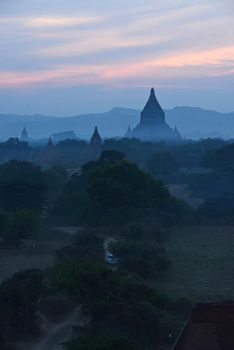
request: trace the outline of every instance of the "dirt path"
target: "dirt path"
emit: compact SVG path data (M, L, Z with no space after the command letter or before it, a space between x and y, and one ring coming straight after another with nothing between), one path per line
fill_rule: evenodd
M22 350L61 350L62 348L62 343L66 342L70 337L72 333L72 326L76 325L80 326L79 314L80 308L76 308L64 322L48 327L45 334L37 341L35 343L28 346L22 348Z

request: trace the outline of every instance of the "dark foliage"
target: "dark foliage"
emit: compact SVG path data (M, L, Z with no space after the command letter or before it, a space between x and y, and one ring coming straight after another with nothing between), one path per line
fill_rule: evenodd
M170 179L173 174L174 173L179 170L179 167L175 159L171 153L167 152L159 152L153 154L148 161L146 165L146 169L155 177L164 179L167 181Z
M155 345L163 341L164 335L167 331L167 325L162 326L160 322L160 313L163 310L173 310L173 303L167 298L159 294L154 290L131 276L125 274L120 272L115 272L102 265L82 263L74 260L68 260L56 266L53 272L52 279L53 284L56 288L64 290L70 293L77 298L79 302L83 304L91 317L92 321L90 327L96 331L100 331L105 330L105 332L112 331L127 335L132 339L137 339L139 343Z
M166 210L173 203L168 191L161 182L153 179L150 175L143 172L135 165L124 160L119 160L124 156L115 152L103 153L98 162L90 162L83 166L81 175L77 175L73 177L66 187L64 193L58 201L52 213L54 216L69 215L74 221L92 224L114 224L123 223L133 219Z
M43 277L41 271L37 270L28 270L15 274L12 278L7 280L0 285L0 327L2 332L8 337L20 336L21 337L30 335L36 331L37 327L36 323L37 319L36 315L37 305L42 290L43 282Z
M217 222L230 224L234 223L234 193L228 193L230 194L225 194L221 196L213 197L209 198L198 208L197 212L200 219L207 220L213 222Z
M137 343L122 335L115 335L117 334L108 335L104 334L106 335L96 335L82 336L75 340L69 343L65 346L65 349L70 350L139 350L140 348L138 344L137 346Z
M135 273L144 278L147 278L151 276L156 276L161 274L165 272L168 268L170 264L166 257L166 253L164 249L157 245L156 243L149 240L136 240L138 241L131 240L126 241L119 241L115 243L111 244L110 249L114 256L119 257L119 266L123 269L131 273Z
M0 349L3 350L16 350L15 348L13 349L13 347L9 345L9 344L1 334L0 335Z
M45 197L45 193L46 189L41 169L37 166L29 162L19 161L10 161L10 162L0 165L0 199L1 207L6 210L13 211L24 209L28 209L37 211L41 211Z
M55 197L59 195L63 190L65 185L68 180L68 174L65 168L61 166L53 166L48 169L49 170L44 171L43 175L44 174L46 186L50 197L54 198Z
M93 261L104 262L104 252L103 239L96 234L96 230L88 229L78 232L74 239L74 241L72 245L61 249L56 252L57 257L59 261L63 261L67 259L72 257L74 258L78 258L82 261L91 262Z

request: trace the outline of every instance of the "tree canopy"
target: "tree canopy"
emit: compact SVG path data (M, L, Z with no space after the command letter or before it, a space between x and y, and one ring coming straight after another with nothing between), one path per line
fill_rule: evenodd
M175 159L171 153L167 152L157 152L152 155L148 161L146 165L147 170L154 176L159 178L164 176L168 176L171 175L178 170L179 170L179 167Z
M29 162L23 161L10 161L10 162L0 165L0 205L3 209L13 211L24 209L29 209L38 211L42 209L46 189L41 168Z
M64 193L55 206L55 214L61 213L67 210L70 214L77 215L77 221L81 221L93 224L119 223L151 214L153 210L161 210L165 208L170 201L171 197L168 191L161 181L155 180L148 174L139 169L136 165L129 162L123 159L123 155L116 152L112 152L108 151L103 153L98 161L85 164L82 169L81 174L73 177L66 187Z
M36 330L36 316L37 304L42 290L43 282L43 276L40 270L26 270L16 274L11 278L3 282L0 286L0 328L3 333L9 336L24 335L28 335Z

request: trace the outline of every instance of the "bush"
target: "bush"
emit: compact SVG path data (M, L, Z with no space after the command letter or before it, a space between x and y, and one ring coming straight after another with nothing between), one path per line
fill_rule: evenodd
M74 238L74 241L72 245L61 249L56 252L59 262L72 257L77 258L81 261L87 262L90 261L104 262L104 258L105 252L104 250L103 239L96 234L96 230L88 229L78 232Z

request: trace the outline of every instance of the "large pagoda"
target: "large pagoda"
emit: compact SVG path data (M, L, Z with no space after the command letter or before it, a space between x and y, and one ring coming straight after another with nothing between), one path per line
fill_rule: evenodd
M145 141L163 141L178 142L182 139L180 134L177 129L175 130L170 127L166 122L165 117L165 113L159 103L155 95L154 89L152 87L151 91L150 96L142 112L141 111L141 116L140 123L136 126L128 137L135 138Z

